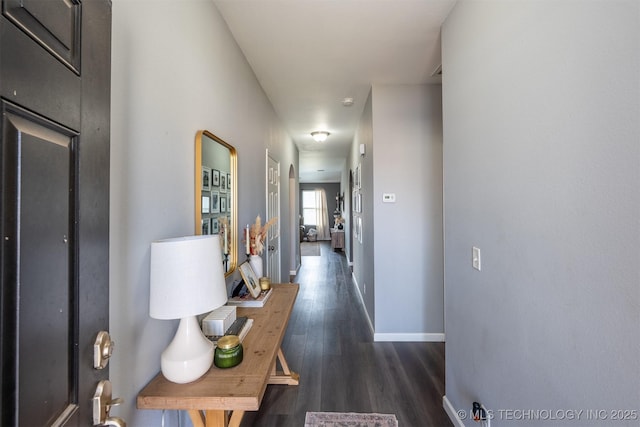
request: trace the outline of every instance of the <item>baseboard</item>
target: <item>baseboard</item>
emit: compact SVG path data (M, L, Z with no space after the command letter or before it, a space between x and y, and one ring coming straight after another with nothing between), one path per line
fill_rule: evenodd
M362 306L373 337L374 342L445 342L445 333L376 333L375 329L365 305L363 297L355 275L356 274L352 273L352 280L357 292L360 302Z
M445 333L374 333L374 341L379 342L445 342Z
M443 396L443 407L448 416L455 427L465 427L464 423L458 415L458 413L446 396Z
M374 327L369 315L368 311L366 310L366 306L355 276L352 271L352 280L357 292L361 304L367 321L369 325L372 335L376 334L375 333Z
M296 276L298 273L301 267L301 264L298 264L295 270L290 270L289 275L292 276Z

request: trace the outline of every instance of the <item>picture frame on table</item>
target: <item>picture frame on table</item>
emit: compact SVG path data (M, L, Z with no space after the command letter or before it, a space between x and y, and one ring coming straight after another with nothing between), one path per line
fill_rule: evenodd
M253 298L258 298L261 292L261 289L259 284L259 280L256 275L253 269L248 261L244 261L238 268L243 279L246 285L249 292Z
M221 186L220 185L220 171L215 169L212 169L212 186L217 187Z
M211 189L211 168L210 168L203 166L202 169L202 182L201 180L202 191L210 191Z

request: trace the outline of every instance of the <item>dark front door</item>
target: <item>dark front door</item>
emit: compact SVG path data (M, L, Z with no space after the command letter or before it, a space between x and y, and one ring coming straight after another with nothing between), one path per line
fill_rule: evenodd
M2 111L0 165L1 265L0 322L2 341L0 349L1 369L0 426L92 425L92 398L99 382L108 378L108 369L94 369L94 343L99 331L108 329L109 119L111 2L107 0L3 0L0 21L0 107Z

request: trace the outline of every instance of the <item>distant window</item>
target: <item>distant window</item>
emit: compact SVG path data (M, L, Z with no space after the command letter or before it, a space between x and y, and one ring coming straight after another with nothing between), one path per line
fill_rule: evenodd
M317 225L317 221L319 205L318 207L317 202L318 199L316 195L317 191L313 190L314 191L303 191L302 195L303 213L304 225Z

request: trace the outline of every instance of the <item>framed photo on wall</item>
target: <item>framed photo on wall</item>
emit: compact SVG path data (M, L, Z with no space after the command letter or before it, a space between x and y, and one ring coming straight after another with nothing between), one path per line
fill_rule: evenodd
M221 173L220 180L220 191L222 192L226 192L227 190L227 176L225 173Z
M202 234L203 235L209 235L210 233L210 222L209 218L204 218L201 220Z
M218 218L213 217L213 218L210 219L210 233L213 234L219 234L219 223Z
M228 212L227 211L227 199L225 195L220 195L219 199L220 207L220 213Z
M202 182L201 180L202 191L210 191L211 189L211 169L207 167L203 166L202 169Z
M219 193L216 191L212 191L211 194L211 213L219 213L220 211L219 198Z
M201 208L201 212L202 214L206 214L210 213L211 206L210 205L210 196L202 196L202 200L201 201L202 205Z
M231 175L229 172L227 175L227 188L230 192L231 190Z
M360 240L359 239L358 229L357 218L354 218L355 222L353 228L353 239L356 241Z
M212 169L212 186L217 187L219 187L220 183L220 171L215 169Z

